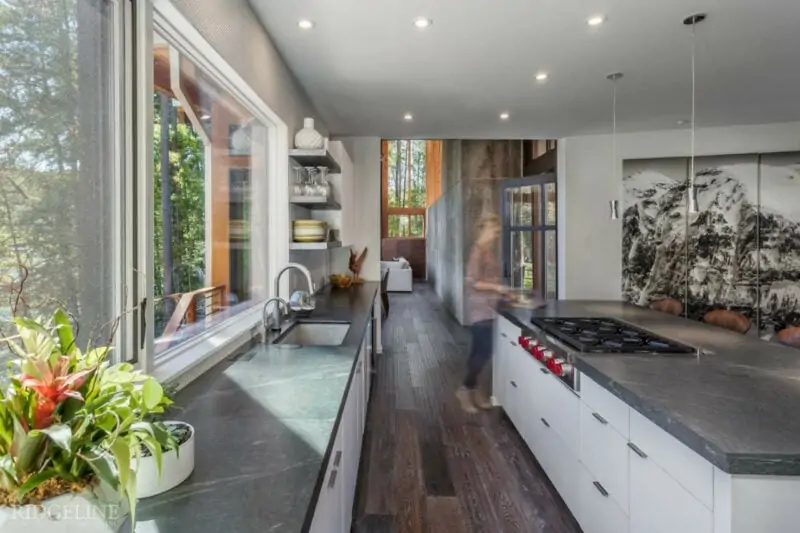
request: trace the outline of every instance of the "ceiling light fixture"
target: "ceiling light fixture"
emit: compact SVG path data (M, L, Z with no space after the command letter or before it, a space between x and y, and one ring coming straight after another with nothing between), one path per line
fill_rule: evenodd
M692 83L691 108L691 136L690 181L688 191L688 211L693 214L699 212L697 193L695 183L695 148L696 126L696 25L706 19L706 14L699 13L689 16L683 20L684 25L692 25L692 57L691 61Z
M505 121L509 119L510 118L510 114L507 112L502 112L499 116L501 120Z
M613 82L612 118L612 179L618 180L617 167L617 85L618 80L623 77L623 73L619 72L607 75L607 79ZM619 201L615 199L609 201L610 213L610 220L619 220Z
M212 117L207 113L205 113L200 116L200 120L208 120Z
M596 15L587 19L587 24L590 26L598 26L604 23L606 19L605 20L605 16L601 15Z
M301 19L303 20L298 21L298 27L305 30L312 29L315 25L312 21L305 19Z
M413 119L413 114L409 113L406 113L403 118L406 121L412 121Z
M432 25L433 21L430 19L422 17L418 17L420 18L415 19L414 24L416 27L421 29L426 28Z
M547 80L549 76L548 75L548 74L544 72L541 72L536 74L535 79L540 82L543 82Z

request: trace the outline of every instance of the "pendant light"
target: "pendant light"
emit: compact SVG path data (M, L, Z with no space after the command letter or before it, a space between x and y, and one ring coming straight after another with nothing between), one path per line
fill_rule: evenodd
M607 79L613 82L612 118L612 176L615 181L618 177L617 168L617 136L616 132L617 112L617 83L624 75L620 72L608 74ZM615 199L609 201L610 217L611 220L619 220L619 201Z
M697 196L697 192L695 184L695 147L696 125L696 28L697 24L705 20L707 16L701 12L690 16L684 19L683 24L692 26L692 56L691 60L692 82L691 107L691 144L690 169L688 195L688 209L689 213L695 214L699 212Z

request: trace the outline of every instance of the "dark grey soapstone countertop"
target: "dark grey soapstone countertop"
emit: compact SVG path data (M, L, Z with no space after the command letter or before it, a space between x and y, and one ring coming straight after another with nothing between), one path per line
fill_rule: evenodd
M700 357L667 355L584 354L577 357L575 367L725 472L733 474L800 475L800 350L768 342L702 323L615 301L591 301L565 300L551 302L538 309L501 308L501 314L522 328L529 327L531 316L588 317L613 317L702 350Z
M351 327L341 346L333 348L309 347L282 349L259 343L251 349L220 364L178 393L175 403L184 410L175 416L192 424L196 430L194 474L176 488L138 503L136 533L223 533L302 532L309 525L345 398L379 284L368 282L358 287L343 291L324 289L317 296L317 307L310 320L351 321Z

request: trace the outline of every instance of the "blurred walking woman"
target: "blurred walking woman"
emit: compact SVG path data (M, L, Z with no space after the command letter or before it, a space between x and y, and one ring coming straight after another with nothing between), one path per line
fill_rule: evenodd
M501 283L500 266L495 248L501 231L501 225L499 217L493 214L485 214L479 220L476 227L476 239L471 250L466 270L465 301L466 320L471 330L472 340L465 379L456 394L464 410L470 413L477 413L476 407L487 409L492 406L487 396L480 391L477 386L478 377L491 357L493 348L493 327L495 307L501 296L508 293L508 289Z

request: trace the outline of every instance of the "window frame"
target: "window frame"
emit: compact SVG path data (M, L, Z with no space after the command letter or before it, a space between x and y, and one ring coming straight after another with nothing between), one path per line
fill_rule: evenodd
M268 274L277 272L289 259L289 163L288 158L289 140L287 125L258 95L169 0L137 3L135 36L136 70L136 160L135 179L137 203L133 225L136 262L130 274L137 279L135 290L140 307L130 328L136 331L134 351L140 367L162 381L173 381L180 387L194 379L239 348L253 336L261 321L261 304L273 294ZM169 38L171 44L223 90L227 92L266 127L266 185L267 215L254 224L251 242L262 245L253 249L253 270L263 273L264 281L253 300L252 307L225 320L206 331L155 357L155 339L153 334L154 306L146 303L154 301L154 287L152 283L154 269L153 210L155 205L154 186L152 119L153 111L152 93L153 83L152 45L154 30Z
M381 146L381 159L382 163L381 180L382 205L381 214L381 239L424 239L426 235L427 225L427 207L394 207L389 205L389 171L388 167L389 157L389 143L400 141L414 141L419 139L382 139ZM404 215L409 216L409 227L410 225L410 217L414 215L421 215L423 223L422 235L418 236L389 236L389 219L390 215ZM429 185L428 169L426 164L425 184L426 190L426 198Z
M511 246L511 235L515 232L522 232L539 233L542 237L540 250L533 250L542 265L546 265L546 259L547 255L544 236L550 231L554 232L556 247L556 276L555 283L557 296L559 292L559 242L558 213L559 209L558 200L558 184L555 174L543 174L520 178L503 180L500 190L502 221L502 261L503 275L507 283L512 284L512 280L510 260ZM521 225L511 225L511 212L507 194L508 190L533 185L540 186L542 192L539 199L543 224ZM556 221L551 224L546 224L547 204L546 184L554 184L555 190ZM545 297L547 271L544 267L539 280L534 280L534 291L539 290L535 284L542 288L542 297Z

